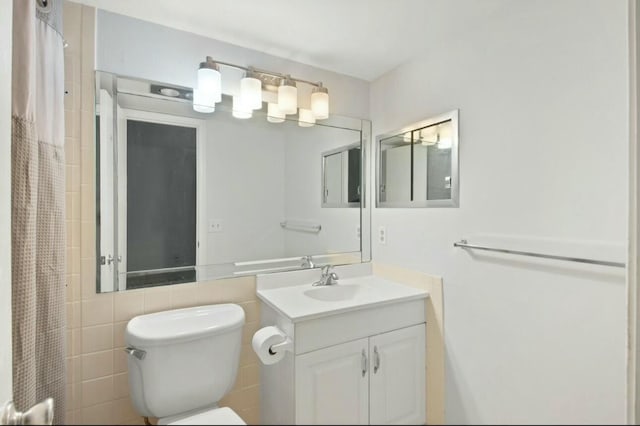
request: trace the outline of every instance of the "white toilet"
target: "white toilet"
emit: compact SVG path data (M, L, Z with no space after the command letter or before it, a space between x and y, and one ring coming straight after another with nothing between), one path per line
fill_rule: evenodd
M127 346L130 394L135 408L141 416L159 418L158 424L177 425L200 424L221 424L244 425L243 421L231 408L219 408L217 404L234 386L239 365L242 329L245 320L243 308L234 304L219 304L167 311L135 317L127 324L125 338Z

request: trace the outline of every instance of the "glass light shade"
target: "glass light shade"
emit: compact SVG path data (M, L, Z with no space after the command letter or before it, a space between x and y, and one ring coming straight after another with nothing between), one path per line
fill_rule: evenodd
M240 119L247 119L252 117L252 109L247 107L244 101L240 95L235 95L237 96L233 96L233 100L232 113L233 117Z
M279 109L278 104L274 103L268 103L268 109L267 120L272 123L280 123L284 122L285 116L285 114Z
M211 99L207 99L204 94L200 89L193 89L193 107L194 111L204 113L211 113L215 111L215 103Z
M450 149L452 146L452 128L450 122L446 122L438 126L439 127L438 132L438 142L437 147L440 149Z
M421 130L420 133L421 144L427 146L435 145L438 141L438 126L431 126Z
M286 85L282 85L278 87L278 106L280 110L285 114L295 114L297 111L297 88L294 86Z
M315 123L315 118L313 112L311 111L313 110L300 108L299 111L299 118L298 123L300 127L310 127L314 125Z
M222 93L221 80L221 75L219 71L215 69L206 67L200 67L197 75L198 79L198 89L200 89L207 98L211 98L214 103L220 102Z
M260 80L256 78L250 77L244 77L240 83L240 95L247 107L253 110L262 109L262 85Z
M311 109L316 119L327 119L329 116L329 97L328 93L324 92L313 92L311 96Z

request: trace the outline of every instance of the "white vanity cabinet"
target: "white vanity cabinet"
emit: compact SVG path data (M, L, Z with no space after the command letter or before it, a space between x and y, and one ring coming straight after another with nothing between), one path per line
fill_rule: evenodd
M295 374L296 424L424 424L426 416L425 407L425 324L420 324L306 353L295 357Z
M341 279L340 283L330 288L320 288L304 285L258 288L257 294L261 302L261 326L276 326L292 340L292 347L279 362L268 365L261 364L261 424L426 424L426 326L425 301L429 294L425 291L408 287L373 276L350 279Z

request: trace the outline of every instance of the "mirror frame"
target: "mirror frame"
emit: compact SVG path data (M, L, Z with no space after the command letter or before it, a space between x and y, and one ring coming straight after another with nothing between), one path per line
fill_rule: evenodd
M348 202L330 203L325 201L324 193L326 182L326 157L332 155L339 153L346 152L348 153L351 149L357 148L362 149L361 143L354 143L323 152L321 154L321 208L359 208L362 204L359 202ZM361 195L362 195L364 183L361 175L360 189ZM362 150L361 152L361 174L362 176Z
M455 208L459 207L459 109L434 116L424 120L413 123L396 130L375 136L376 145L375 149L376 153L375 165L376 169L375 183L376 207L383 208L414 208L437 207L451 207ZM386 139L418 129L435 125L451 120L452 128L451 167L451 198L446 200L390 201L380 201L381 197L380 189L381 187L381 142Z

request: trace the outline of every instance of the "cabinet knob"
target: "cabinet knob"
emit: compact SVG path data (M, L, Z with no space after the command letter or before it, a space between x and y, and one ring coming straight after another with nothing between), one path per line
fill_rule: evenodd
M380 367L380 356L378 351L377 346L374 346L374 373L375 375Z

